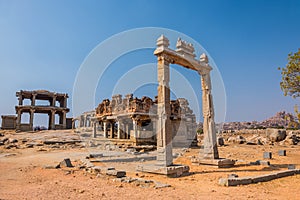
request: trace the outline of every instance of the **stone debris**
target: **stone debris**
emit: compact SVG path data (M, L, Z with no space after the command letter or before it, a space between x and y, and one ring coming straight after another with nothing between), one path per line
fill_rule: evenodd
M262 160L258 160L254 162L251 162L248 164L253 165L263 165L270 166L270 162L268 161Z
M272 159L272 153L270 152L264 152L263 154L263 158L266 159Z
M171 185L163 183L153 180L149 180L140 178L123 177L121 178L117 178L112 180L115 182L128 183L135 184L135 185L140 187L147 188L152 187L156 189L162 188L171 187Z
M70 159L69 158L65 158L64 160L59 163L59 167L74 167L72 164Z
M217 145L220 146L224 146L225 145L224 138L222 137L217 137Z
M87 159L92 158L99 158L103 157L103 154L101 153L92 153L90 154L86 157Z
M219 185L224 186L231 186L244 185L256 183L270 181L279 178L295 175L296 174L300 174L300 169L292 169L290 170L277 172L269 174L256 176L248 177L235 178L233 177L223 178L219 179Z
M294 164L289 164L288 167L289 171L290 170L296 169L296 165Z
M282 141L286 138L287 134L286 135L286 130L281 129L267 128L266 131L266 136L269 140L270 139L271 142L278 142Z
M278 153L279 156L286 156L286 150L279 150Z

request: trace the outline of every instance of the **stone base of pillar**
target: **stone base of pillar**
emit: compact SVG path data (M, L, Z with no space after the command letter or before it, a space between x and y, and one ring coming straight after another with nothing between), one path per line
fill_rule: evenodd
M229 168L234 166L235 165L235 161L230 159L221 158L217 159L210 159L196 158L192 158L191 161L193 165L204 165L215 166L219 168Z
M189 166L181 165L172 165L167 167L161 166L154 164L149 164L147 165L141 165L137 166L136 170L139 171L149 173L165 175L172 178L189 175L189 170L190 170Z

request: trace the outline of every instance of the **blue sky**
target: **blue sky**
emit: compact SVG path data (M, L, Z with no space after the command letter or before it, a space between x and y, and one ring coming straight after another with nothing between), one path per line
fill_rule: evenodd
M0 114L15 114L14 106L18 103L14 93L21 89L47 89L51 91L66 92L72 97L73 86L79 67L90 52L100 43L113 35L133 28L152 27L161 27L175 30L184 33L198 42L207 50L216 63L224 81L227 98L227 110L226 121L239 121L262 120L282 110L293 111L293 106L300 102L289 97L284 97L279 86L281 72L276 69L286 65L288 53L297 51L300 46L300 1L294 0L255 0L243 1L239 0L193 1L160 1L156 0L148 1L141 0L115 1L63 1L28 1L0 0L0 85L1 95ZM105 90L106 86L114 83L114 70L105 77L107 81L98 86L96 102L100 102L109 92ZM138 59L134 65L146 62L156 62L151 50L127 58ZM124 63L128 68L133 67L128 59ZM71 99L69 99L69 107L71 107Z

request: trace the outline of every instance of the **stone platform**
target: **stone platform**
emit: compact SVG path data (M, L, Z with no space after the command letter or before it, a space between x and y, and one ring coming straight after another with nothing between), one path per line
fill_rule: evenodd
M136 170L139 171L148 173L152 173L166 175L169 177L178 177L189 174L189 166L181 165L173 165L165 167L166 166L161 166L153 164L149 164L147 165L139 165Z
M210 159L196 158L192 158L192 164L197 165L206 165L217 166L219 168L226 168L233 167L235 163L235 161L230 159L221 158L217 159Z

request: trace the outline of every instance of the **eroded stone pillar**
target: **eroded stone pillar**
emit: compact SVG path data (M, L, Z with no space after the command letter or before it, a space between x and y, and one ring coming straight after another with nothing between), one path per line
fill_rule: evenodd
M111 124L110 129L110 138L114 138L114 122L110 122L110 126Z
M122 123L120 119L118 122L117 136L118 139L121 139Z
M20 129L21 120L21 116L22 114L21 110L19 110L17 111L17 115L16 128L19 129Z
M138 132L138 128L137 121L136 120L133 120L133 130L134 134L133 135L135 140L137 137Z
M34 106L35 106L36 94L32 94L31 105Z
M211 86L211 82L210 73L208 72L206 73L198 73L201 75L202 91L202 102L203 118L203 122L204 144L204 155L203 155L205 159L218 159L219 157L217 146L216 133L214 118L214 111L213 100L211 92L212 87Z
M49 122L50 122L49 125L50 129L53 130L55 129L55 110L51 110L51 116Z
M18 98L19 102L19 105L22 106L23 104L23 97L20 93Z
M107 122L104 121L103 124L104 138L108 138L107 127Z
M33 130L33 126L34 114L35 110L31 109L30 112L30 120L29 125L31 130Z
M56 105L56 95L53 95L51 106L55 107Z
M171 112L170 107L170 92L169 83L170 79L169 70L169 62L163 54L158 57L158 85L159 83L158 90L158 103L157 112L158 116L156 134L157 132L157 153L158 151L157 160L157 165L168 166L172 165L173 158L172 157L172 138L171 125L170 116Z
M129 139L130 137L129 129L129 125L127 121L126 123L125 126L125 139Z
M62 117L61 115L62 119L62 125L63 129L66 129L66 112L64 111L62 111Z
M97 122L99 122L95 120L93 123L93 137L96 138L97 136Z

